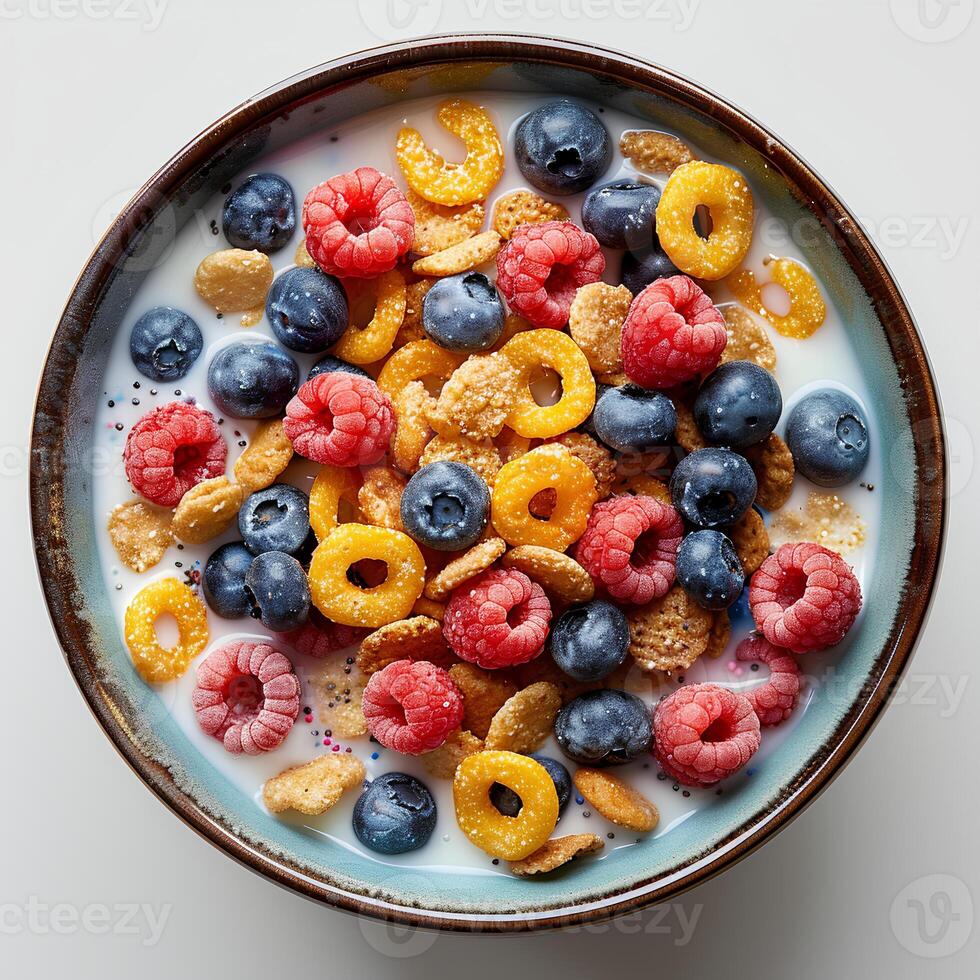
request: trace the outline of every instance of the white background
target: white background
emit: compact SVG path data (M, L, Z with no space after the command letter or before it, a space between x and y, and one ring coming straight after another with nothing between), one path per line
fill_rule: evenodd
M420 0L405 33L472 30L553 33L619 48L677 70L744 107L804 155L864 220L909 298L937 371L952 443L951 527L942 586L905 688L854 762L805 814L761 851L663 912L573 933L501 938L398 933L305 902L235 865L164 810L127 769L86 711L57 650L37 588L26 515L26 453L34 387L48 341L77 272L121 202L177 148L242 99L301 69L399 35L381 0L292 3L167 0L0 0L0 253L4 292L0 477L7 550L1 573L3 695L0 700L3 792L0 796L0 972L7 976L144 977L277 974L343 977L518 977L553 969L572 977L608 974L782 977L974 977L980 949L972 901L980 901L977 642L977 476L972 462L978 422L978 130L976 116L980 31L973 0L807 0L740 3L704 0ZM158 936L140 905L166 920ZM924 902L921 931L914 920L915 902ZM116 905L138 907L129 924Z

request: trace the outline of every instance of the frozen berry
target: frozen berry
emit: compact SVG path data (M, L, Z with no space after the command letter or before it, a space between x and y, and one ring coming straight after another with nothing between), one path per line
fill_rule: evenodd
M643 388L634 384L627 384L605 391L597 402L593 414L593 424L599 439L607 445L622 452L644 452L671 444L677 421L677 414L673 403L664 393Z
M812 392L800 399L790 412L786 424L786 441L793 456L796 467L806 478L821 486L838 487L855 479L867 462L870 452L869 432L864 411L855 400L840 390L830 388Z
M621 344L624 370L629 379L645 387L668 388L707 374L715 368L727 343L727 333L724 319L707 294L691 278L681 275L655 281L634 298L622 330Z
M374 464L384 456L395 427L395 416L389 397L380 391L373 380L340 371L319 375L304 383L287 407L283 428L297 453L318 463L342 467Z
M682 459L676 466L669 483L670 494L675 507L686 520L697 527L710 528L731 524L738 520L753 503L757 490L757 481L751 466L744 457L726 449L709 447L697 450Z
M595 599L586 603L570 607L556 620L549 637L548 648L555 663L565 673L577 680L589 682L599 680L611 674L625 659L630 643L630 633L628 621L621 609L601 599Z
M254 492L244 502L238 514L238 528L245 544L254 555L270 551L277 551L296 556L301 552L311 533L309 499L303 491L292 485L279 483Z
M419 543L440 551L453 551L468 548L478 540L489 522L490 494L485 481L470 466L454 461L437 461L421 468L410 479L401 496L400 513L405 530Z
M167 382L179 380L187 374L203 350L203 335L197 323L185 313L172 307L161 306L153 308L141 315L134 325L130 337L130 352L133 363L142 374L156 381Z
M670 777L685 785L706 786L712 785L743 767L752 757L761 743L760 724L750 702L742 695L714 684L697 684L680 688L657 705L654 715L654 754L663 771Z
M203 591L208 605L219 617L231 619L239 618L250 614L251 600L245 588L245 577L255 556L242 542L231 542L222 545L211 554L206 563L202 578Z
M363 692L363 712L371 735L384 746L407 755L418 755L440 747L452 731L459 727L463 713L462 696L446 671L426 661L413 661L405 659L393 662L371 676Z
M784 649L772 645L763 636L753 634L740 642L736 650L736 660L740 662L753 662L766 664L771 674L766 682L745 692L745 696L752 705L763 726L777 726L790 717L798 701L801 688L801 671L793 655Z
M358 799L353 809L352 824L356 837L369 849L382 854L401 854L420 848L429 840L436 826L437 812L435 800L426 786L413 776L392 771L375 778Z
M425 295L422 305L422 326L428 337L443 348L458 352L474 352L487 350L495 344L502 332L505 318L504 306L494 285L484 274L472 271L438 279Z
M536 658L544 648L552 615L550 602L542 588L520 571L498 569L484 572L460 586L454 591L445 611L443 623L443 633L451 649L462 659L487 669L494 669L522 664Z
M640 294L646 287L657 280L680 275L680 271L670 260L659 244L656 238L650 248L638 252L628 251L623 256L620 275L621 281L635 296Z
M233 342L221 348L210 362L207 380L209 394L219 409L227 416L243 419L267 418L279 415L296 392L299 381L299 368L294 359L270 342Z
M582 226L597 238L602 246L619 249L629 249L640 252L652 247L655 240L656 209L660 199L660 189L655 185L621 178L591 190L582 206Z
M310 369L307 381L319 375L337 372L347 373L366 378L371 377L367 371L338 357L328 354L319 359Z
M592 508L586 529L576 547L576 559L612 597L624 602L642 604L666 595L674 581L674 566L677 550L683 535L683 523L673 507L652 497L627 495L599 502Z
M562 328L568 323L570 306L580 286L600 280L605 267L605 259L595 238L569 221L551 221L519 226L497 256L497 285L511 309L537 327Z
M824 649L839 643L854 623L862 603L861 588L852 568L836 553L816 543L786 543L765 560L750 580L749 603L756 626L771 644L801 653Z
M709 443L736 449L748 447L766 439L776 426L782 411L782 397L776 380L766 369L750 361L734 360L722 364L707 377L698 391L693 408L694 419L701 434Z
M306 573L296 559L282 552L266 551L253 560L246 575L245 586L252 599L251 615L260 621L267 628L275 632L286 632L300 628L308 618L311 599Z
M738 599L744 584L744 573L741 562L730 539L725 534L715 530L698 530L685 535L677 552L676 569L677 581L698 604L707 609L714 610L726 609Z
M571 796L572 780L568 769L560 762L552 757L533 752L529 757L541 765L552 779L558 797L559 813L563 811ZM514 791L500 783L494 783L491 787L489 795L492 803L504 816L515 817L519 814L523 806L521 799Z
M285 246L293 235L296 225L296 206L292 187L280 176L268 172L250 175L226 198L222 213L222 229L231 246L247 250L255 249L267 253L275 252Z
M176 507L185 493L202 481L223 475L227 454L227 446L212 415L197 406L181 402L172 402L150 411L134 425L127 438L124 454L124 464L127 477L134 490L150 501L164 507Z
M346 293L338 280L314 268L293 268L284 272L275 279L266 299L266 312L275 335L286 348L303 353L319 353L336 343L347 328L349 321L349 313Z
M602 689L588 692L572 700L559 711L554 728L556 738L563 752L572 760L586 766L603 767L626 764L650 750L652 736L651 712L639 697L620 690Z
M520 171L533 186L547 193L569 195L585 190L605 173L612 157L613 147L608 131L595 113L581 105L562 100L537 108L521 119L514 136L514 151Z

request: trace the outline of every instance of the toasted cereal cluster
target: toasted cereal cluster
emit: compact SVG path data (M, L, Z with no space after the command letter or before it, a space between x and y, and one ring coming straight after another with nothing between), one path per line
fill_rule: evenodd
M515 157L531 188L495 191L505 168L505 144L491 111L453 97L437 105L434 121L466 148L453 163L408 123L392 135L396 175L363 165L318 183L302 202L302 239L283 249L287 270L258 250L219 248L200 261L193 283L208 307L254 326L274 302L276 343L238 344L218 380L149 411L128 432L123 459L135 495L107 514L107 533L120 562L137 575L159 565L175 545L185 580L163 575L135 593L124 610L124 636L138 674L151 685L177 679L209 646L208 606L239 638L218 642L199 662L191 704L201 728L232 754L276 751L301 715L316 739L316 756L267 779L260 792L268 813L325 814L369 775L373 782L353 809L357 839L383 853L394 838L415 848L429 839L438 809L427 786L400 770L399 756L416 756L432 779L452 780L454 816L466 839L517 876L535 879L603 847L602 833L553 833L570 796L595 820L642 835L658 827L657 783L625 765L650 746L664 777L686 786L709 787L746 766L767 730L792 716L803 688L796 656L837 644L855 624L863 598L855 572L798 514L794 450L774 430L782 408L772 331L802 343L827 321L828 309L814 274L797 258L771 256L750 267L755 205L746 177L727 165L705 162L679 137L652 129L606 134L621 158L595 165L596 179L622 166L639 180L618 180L590 201L589 228L643 227L650 253L614 257L552 197L580 190L581 168L607 125L602 117L564 100L536 110L537 126L514 130ZM473 302L455 314L476 319L489 283L496 328L504 300L504 327L477 353L446 350L425 298L441 278ZM273 190L237 213L247 182L225 201L226 217L248 228L296 228L296 203L281 177L265 174ZM201 331L185 313L162 307L130 341L135 365L148 364L147 350L182 353ZM459 88L456 70L399 73L395 91L415 82ZM289 343L330 334L326 344L301 371ZM813 419L810 453L832 452L830 427ZM785 289L791 305L783 316L765 306L768 282ZM755 685L727 686L749 663L768 667ZM478 529L460 532L476 491L485 504ZM160 616L176 620L177 642L165 646ZM240 508L255 526L229 541ZM616 655L605 675L575 668ZM772 555L768 526L774 510L780 539ZM251 634L265 623L279 626L268 642ZM228 445L241 449L226 473Z

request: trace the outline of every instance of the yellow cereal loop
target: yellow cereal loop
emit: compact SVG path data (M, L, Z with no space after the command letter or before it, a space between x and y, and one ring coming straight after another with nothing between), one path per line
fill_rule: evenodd
M351 323L334 348L335 355L356 365L370 364L383 358L391 350L405 314L406 302L406 286L404 277L399 270L393 269L377 278L368 280L348 280L345 284L353 308L363 303L367 297L373 300L373 311L369 322L363 327L358 326L352 312Z
M553 329L537 329L518 333L500 350L516 367L519 374L518 389L513 407L505 423L519 435L529 438L551 438L574 428L587 419L595 404L595 383L588 361L580 348L568 335ZM545 369L551 369L561 376L562 392L558 401L551 405L538 405L529 387Z
M752 193L745 179L740 173L722 165L694 160L680 166L669 176L656 211L657 232L661 245L675 266L686 274L705 280L718 280L732 272L746 255L752 240L754 209ZM712 227L707 237L702 239L695 227L695 217L698 207L708 208Z
M407 617L422 593L425 579L425 563L419 548L409 536L397 530L355 523L341 524L330 532L314 551L309 573L309 582L313 604L329 620L345 625L376 628ZM366 559L384 563L388 569L386 579L376 586L363 588L351 581L347 574L353 566Z
M534 852L548 840L558 820L558 798L554 783L543 766L530 757L507 751L489 750L472 754L463 759L456 770L453 782L453 793L457 824L470 841L491 856L510 861L521 860ZM501 783L519 796L522 805L517 817L504 816L490 801L489 793L494 783Z
M771 282L780 285L789 296L790 310L784 317L770 311L763 302L762 287L751 270L741 270L728 280L729 287L738 300L769 322L782 335L798 339L807 339L824 323L826 316L826 305L816 281L807 268L793 259L770 256L762 261L769 273Z
M483 108L459 99L453 99L440 104L436 116L440 124L465 144L467 153L463 163L451 163L427 146L421 134L415 128L405 127L399 131L396 146L396 159L411 189L427 201L450 206L473 203L485 199L500 178L504 165L504 153L494 122Z
M498 534L511 546L532 545L564 551L584 533L589 514L597 499L596 479L587 465L559 444L549 444L539 447L505 464L498 473L492 490L491 507L492 523ZM545 518L535 516L530 509L533 498L544 490L553 490L555 502L552 512Z
M124 636L136 669L143 679L150 683L158 683L175 679L185 672L192 661L207 645L209 634L205 607L191 589L174 577L167 577L148 584L135 595L126 608L124 618ZM161 645L155 627L157 618L168 613L177 621L178 641L176 645L168 648Z
M340 510L342 503L347 503L354 514L359 514L358 505L358 497L360 482L355 473L355 469L323 465L318 472L310 492L309 501L310 523L318 541L322 541L340 522Z
M445 382L467 356L454 353L444 349L429 340L416 340L405 345L391 355L378 375L377 380L378 387L393 399L411 382L433 379Z

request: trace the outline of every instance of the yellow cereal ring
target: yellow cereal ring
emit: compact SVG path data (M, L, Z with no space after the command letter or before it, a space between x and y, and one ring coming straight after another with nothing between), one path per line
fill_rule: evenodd
M428 339L410 342L391 355L378 375L377 380L378 387L394 400L410 382L431 378L446 381L465 359L465 355L456 354L440 347Z
M207 645L209 634L205 607L191 589L173 576L152 582L139 591L126 607L124 619L124 635L136 669L143 679L152 684L175 679L185 672L192 661ZM167 648L160 644L155 628L156 619L165 614L171 614L177 622L179 640L175 646Z
M740 173L722 165L695 160L679 166L670 176L664 188L656 213L657 233L662 247L676 267L688 275L707 280L718 280L732 272L746 255L752 240L754 211L753 196L745 179ZM707 238L702 238L694 227L695 216L699 205L708 208L711 220L711 230Z
M425 579L425 563L419 548L409 536L397 530L355 523L341 524L330 532L314 551L309 573L309 581L313 603L320 612L330 620L344 625L376 628L407 617L422 593ZM347 573L352 566L365 559L383 562L387 567L387 578L375 587L362 588L350 581Z
M310 523L318 541L323 541L329 532L338 526L342 501L346 502L353 510L354 514L359 514L358 505L358 495L360 484L354 469L322 465L311 488L309 500Z
M449 163L438 153L428 148L421 134L415 128L405 127L399 131L396 146L397 161L411 189L427 201L445 205L462 205L484 200L499 179L504 169L504 152L494 122L483 108L459 99L452 99L441 104L436 113L439 123L464 143L467 151L466 159L461 164Z
M728 284L736 298L770 323L782 335L798 339L804 339L810 336L824 323L826 316L826 306L817 283L807 268L793 259L769 256L762 261L770 273L770 281L784 288L790 299L790 309L787 315L781 316L770 311L762 301L762 288L751 270L743 270L730 277Z
M489 750L475 753L464 758L456 770L453 783L454 804L458 825L472 843L492 856L511 861L519 860L533 853L547 841L553 831L558 819L558 798L554 783L543 766L530 757L507 751ZM490 801L489 793L494 783L501 783L519 796L522 805L517 817L504 816Z
M352 312L351 323L334 348L334 352L337 356L354 364L365 365L379 360L389 353L404 318L406 306L406 286L404 277L398 269L393 269L373 280L348 280L345 285L352 307L362 303L367 296L373 299L373 312L370 320L364 328L357 325Z
M595 404L595 382L587 359L581 349L568 335L553 329L539 329L519 332L500 350L515 366L519 373L518 391L513 408L505 423L519 435L529 438L551 438L576 427L587 419ZM554 405L541 406L535 401L530 388L536 374L547 367L561 375L562 395Z
M559 444L549 444L539 447L505 464L497 475L492 492L491 504L492 522L497 532L510 546L535 545L563 552L584 533L590 511L597 499L596 479L587 465ZM543 490L554 490L555 506L546 520L535 516L529 511L533 498Z

